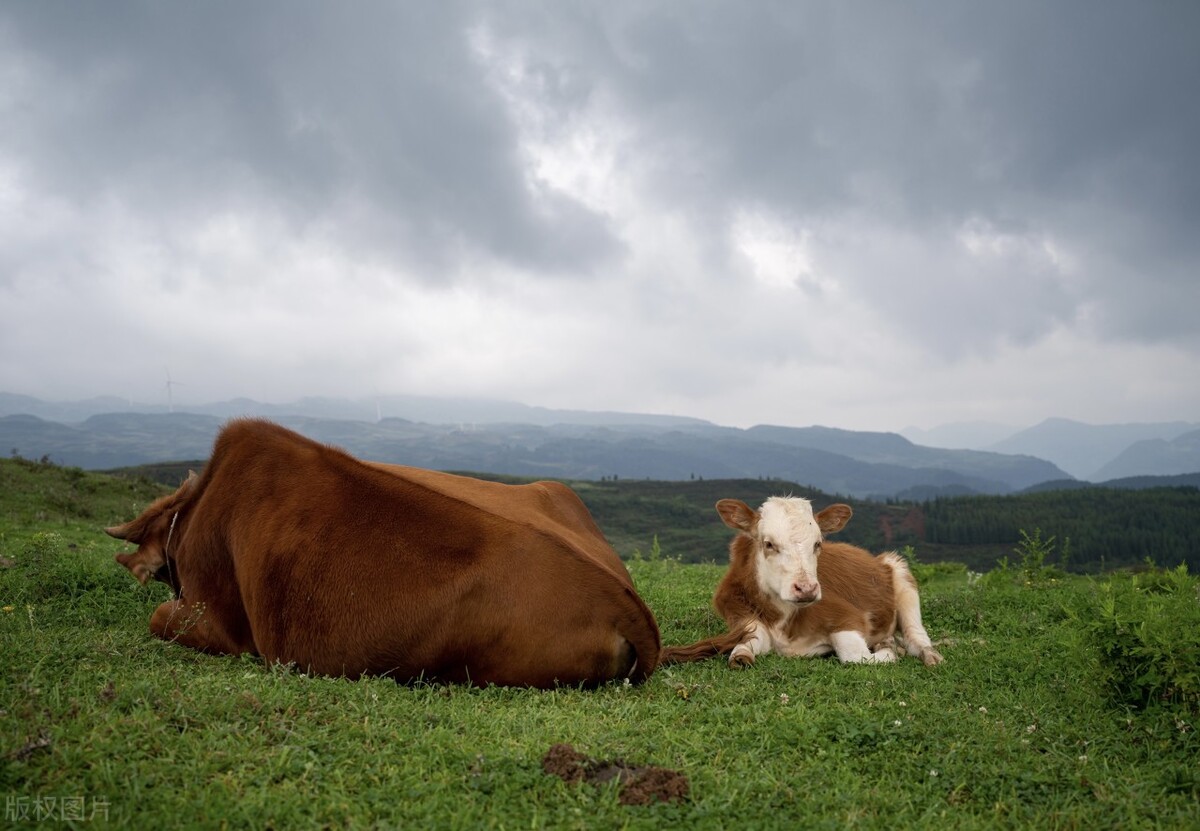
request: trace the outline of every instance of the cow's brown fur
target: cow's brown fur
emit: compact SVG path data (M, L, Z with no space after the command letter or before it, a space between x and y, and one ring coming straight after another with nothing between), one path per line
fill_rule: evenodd
M354 677L364 674L539 687L600 683L615 678L645 679L657 667L661 645L654 617L577 495L563 484L549 482L512 486L408 467L365 463L264 420L236 420L222 429L204 471L125 525L107 529L110 535L139 544L138 552L116 556L142 583L151 577L173 585L178 597L159 606L150 620L153 634L204 651L226 654L252 653L317 674Z

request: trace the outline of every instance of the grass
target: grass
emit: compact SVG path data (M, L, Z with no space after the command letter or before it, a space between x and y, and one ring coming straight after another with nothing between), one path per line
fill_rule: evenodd
M128 518L157 492L149 484L0 463L0 558L0 644L0 791L10 826L34 825L38 806L47 818L76 817L75 825L220 827L475 828L1193 828L1200 825L1196 710L1157 702L1134 709L1106 692L1104 666L1084 624L1108 584L1091 578L1054 576L1027 582L1019 570L969 582L965 569L929 568L923 591L927 626L948 660L931 670L910 659L884 667L763 656L749 671L732 671L721 660L657 671L644 686L543 692L308 677L256 660L203 655L151 638L146 622L166 587L141 587L110 558L119 548L99 527ZM553 743L567 742L592 757L671 767L688 775L692 793L686 803L633 807L618 804L616 787L570 786L541 772L540 758ZM722 570L654 556L629 563L638 587L655 612L667 643L682 643L720 630L708 603Z

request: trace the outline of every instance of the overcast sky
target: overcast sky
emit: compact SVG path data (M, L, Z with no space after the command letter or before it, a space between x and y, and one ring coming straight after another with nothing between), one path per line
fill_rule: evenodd
M0 390L62 401L107 393L164 404L169 371L176 403L402 393L500 398L548 407L674 413L739 427L763 423L891 430L984 419L1023 427L1054 415L1095 423L1200 419L1200 10L1198 2L587 2L38 2L0 2Z

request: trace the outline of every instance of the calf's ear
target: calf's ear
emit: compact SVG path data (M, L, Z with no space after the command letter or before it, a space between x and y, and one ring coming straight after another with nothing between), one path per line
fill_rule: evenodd
M839 503L829 506L815 515L818 525L822 533L832 533L839 531L845 527L852 515L852 509L847 505Z
M749 533L758 519L757 513L742 501L733 499L722 499L716 503L716 509L726 525L734 529Z

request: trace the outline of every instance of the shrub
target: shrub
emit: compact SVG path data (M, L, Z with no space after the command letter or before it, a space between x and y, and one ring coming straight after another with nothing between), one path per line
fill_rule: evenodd
M1047 560L1054 554L1057 540L1054 536L1043 538L1041 528L1035 528L1032 536L1022 529L1019 531L1021 538L1014 551L1020 558L1021 575L1026 585L1038 585L1049 579L1058 579L1065 575L1063 571L1047 564ZM1069 538L1063 550L1069 552Z
M17 560L17 566L23 571L28 583L27 589L34 598L41 599L42 593L57 582L58 576L56 566L63 550L63 539L55 532L36 532L31 535L25 548Z
M652 541L652 545L648 554L644 556L639 548L634 548L630 559L638 563L644 560L651 562L657 562L661 560L673 560L678 561L680 557L668 557L663 554L659 542L658 535L654 534Z
M1014 583L1028 587L1044 586L1048 583L1057 583L1066 576L1065 568L1070 551L1070 538L1065 541L1060 557L1061 568L1046 563L1055 554L1056 540L1055 536L1043 537L1040 527L1035 529L1032 535L1021 528L1019 532L1021 539L1012 551L1020 561L1016 564L1010 563L1008 556L1000 558L992 570L970 581L983 587L997 587Z
M1194 713L1200 712L1200 582L1188 574L1185 564L1173 570L1114 577L1100 586L1097 600L1088 612L1090 617L1085 627L1092 644L1099 652L1101 674L1113 699L1121 704L1142 708L1155 704L1180 706Z

